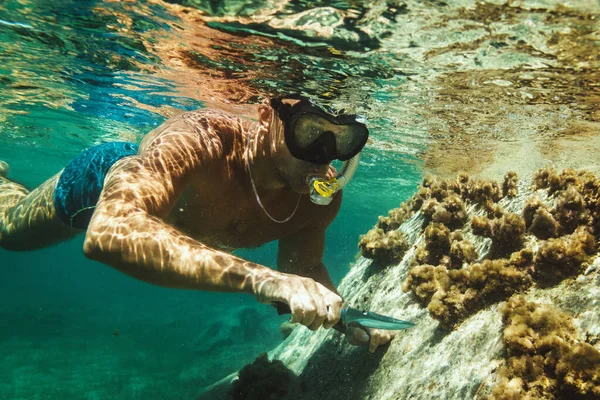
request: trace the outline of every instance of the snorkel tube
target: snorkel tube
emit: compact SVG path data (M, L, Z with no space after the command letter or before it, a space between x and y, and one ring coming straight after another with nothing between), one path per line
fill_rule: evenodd
M339 173L333 178L327 180L319 177L314 177L310 179L310 198L313 203L320 205L329 205L333 199L334 195L345 187L352 178L358 166L360 156L360 152L349 160L345 161Z

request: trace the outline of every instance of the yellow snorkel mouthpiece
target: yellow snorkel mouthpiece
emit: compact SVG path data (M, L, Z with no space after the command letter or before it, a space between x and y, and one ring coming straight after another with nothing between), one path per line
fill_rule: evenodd
M312 180L312 185L315 191L320 195L324 197L331 197L336 192L340 185L338 178L332 178L328 180L325 180L321 178L317 178Z
M354 174L358 165L359 157L360 153L349 160L345 162L337 176L330 179L326 179L319 177L314 177L310 179L310 197L312 202L319 205L328 205L332 200L335 194L343 188L350 180Z
M322 178L314 177L310 179L310 197L312 202L319 205L325 205L329 204L332 200L334 195L340 188L340 182L337 178L333 178L326 180Z

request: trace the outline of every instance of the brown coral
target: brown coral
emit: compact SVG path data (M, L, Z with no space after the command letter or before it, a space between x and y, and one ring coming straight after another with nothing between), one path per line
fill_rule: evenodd
M432 216L432 221L443 223L451 229L455 229L462 228L467 218L466 212L461 198L455 194L452 194L447 196L441 204L441 208L437 210Z
M478 257L477 253L471 241L465 240L463 236L460 232L454 232L451 237L451 245L449 253L449 263L448 268L455 269L463 268L462 267L464 263L470 263L475 261Z
M517 196L517 175L512 172L507 173L501 186L493 181L474 179L462 173L452 181L425 176L417 194L400 208L379 220L378 227L385 231L397 229L408 216L420 210L424 217L424 240L415 253L414 264L402 288L414 292L417 298L444 327L452 327L485 306L504 299L514 293L529 287L535 282L542 286L555 284L564 279L579 274L588 258L595 250L594 233L600 234L600 181L591 172L567 170L559 173L552 169L541 169L534 175L534 188L547 189L549 194L557 198L552 209L536 198L528 200L521 215L506 212L498 203L501 198ZM464 225L466 213L464 202L477 205L484 215L471 218L470 225L473 234L492 239L488 260L474 264L478 257L472 243L466 240L460 230ZM537 252L524 248L527 232L543 240Z
M569 186L560 193L556 207L554 211L554 215L559 224L561 234L566 234L571 233L580 225L586 225L590 223L590 214L586 207L585 201L583 197L573 186Z
M288 398L288 395L294 394L298 389L297 378L292 371L285 366L280 360L275 360L269 361L268 357L266 353L261 353L253 363L245 366L239 373L238 380L233 383L229 393L232 399L237 400L276 400Z
M490 258L499 258L510 254L515 251L519 250L523 246L525 229L525 223L521 217L513 213L506 213L500 218L491 219L484 217L473 217L471 221L471 226L474 234L486 237L492 239L492 247L490 253Z
M448 277L446 267L436 267L427 264L414 267L410 270L407 279L403 285L403 291L412 291L422 304L427 305L431 301L431 297L439 290L442 290L447 284Z
M431 315L440 321L440 325L444 328L452 328L474 313L531 285L530 275L519 266L512 265L508 260L501 260L486 260L480 264L474 264L462 269L454 270L448 270L445 266L434 267L430 265L423 265L412 268L403 286L404 291L412 290L422 304L426 305Z
M600 181L593 173L586 171L575 171L571 169L565 170L559 174L554 169L541 169L534 176L534 188L547 188L550 195L554 195L558 192L559 203L556 208L552 212L554 216L560 223L562 228L561 233L571 233L580 224L588 224L593 228L595 234L600 234Z
M471 315L479 311L487 306L505 298L531 285L528 274L514 267L506 260L486 260L480 264L474 264L465 269L448 271L448 286L443 290L438 291L433 295L428 308L433 317L439 320L442 327L448 328L455 326Z
M362 255L367 258L373 259L375 263L380 266L386 266L400 261L409 247L408 241L406 236L403 232L395 230L386 232L380 228L373 228L367 234L360 236L359 247Z
M522 213L527 231L533 234L540 239L548 239L557 235L559 227L558 223L548 209L548 207L536 197L526 200L526 202Z
M470 179L466 185L466 191L463 191L463 196L475 203L484 204L490 201L496 203L502 198L502 191L497 182L484 180L476 180Z
M595 252L595 243L594 238L588 231L587 227L581 225L573 234L555 239L551 239L543 243L540 247L534 259L534 277L542 286L553 285L558 283L568 277L578 275L582 268L582 266L589 256Z
M518 192L517 184L518 182L518 178L516 172L510 171L505 174L502 189L503 195L506 197L513 197L517 196Z
M530 227L533 221L535 214L539 208L548 208L538 197L533 197L528 199L525 203L522 213L523 218L527 229Z
M425 190L429 190L429 198L423 201L421 211L426 218L425 225L431 221L445 224L452 230L460 228L463 226L467 218L463 202L459 195L460 191L459 187L446 181L439 180L435 180L431 178L426 178L423 184L429 185Z
M545 208L539 208L535 213L528 231L535 235L538 239L548 239L556 236L559 228L559 223L555 219L551 213Z
M420 264L429 264L436 265L440 264L442 257L448 254L451 246L450 233L449 229L444 225L440 223L431 223L426 227L424 234L424 244L417 249L415 261Z
M542 168L535 173L533 179L533 189L548 189L548 193L552 194L558 190L560 190L562 186L562 181L558 173L552 168Z
M376 227L382 229L386 232L398 229L401 224L414 215L415 212L422 208L424 202L431 197L431 190L422 186L414 196L397 208L390 210L387 217L380 216Z
M504 337L508 358L506 365L499 371L500 381L493 389L491 399L589 398L597 398L600 394L600 352L587 343L578 341L571 317L547 305L540 305L526 301L524 296L512 296L500 309L505 324Z
M431 223L425 230L423 244L417 249L414 262L418 264L426 264L437 265L441 264L450 269L454 269L461 268L464 263L469 263L476 260L478 256L473 244L469 241L464 239L463 235L458 231L451 233L445 225L437 223Z

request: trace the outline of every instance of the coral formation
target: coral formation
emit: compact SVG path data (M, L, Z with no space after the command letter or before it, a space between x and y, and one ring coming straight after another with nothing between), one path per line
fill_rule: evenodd
M571 233L580 225L588 225L590 221L590 215L582 195L572 186L568 186L565 190L561 191L558 197L558 201L554 211L554 215L559 224L559 234L565 234Z
M471 241L465 239L461 232L456 231L451 234L451 243L449 255L449 263L446 267L454 269L462 268L464 264L474 262L479 257Z
M488 398L500 400L525 399L578 398L598 398L600 394L600 352L589 344L578 340L571 317L547 305L540 305L526 301L523 296L514 295L500 308L505 326L504 339L508 358L506 364L499 372L500 379Z
M466 318L490 304L505 300L510 296L535 284L543 287L560 283L564 279L578 275L595 249L594 235L600 226L600 182L592 173L569 170L558 173L551 169L542 169L535 174L532 185L536 189L547 189L554 205L551 209L536 197L527 200L521 215L507 212L497 203L503 198L517 196L517 174L508 171L501 188L497 182L472 178L462 173L452 181L426 176L414 197L397 209L390 211L387 217L380 217L377 226L362 237L359 246L363 255L385 265L400 261L408 247L406 237L397 230L403 221L419 211L423 217L423 239L415 253L411 269L403 285L404 291L412 291L416 297L445 328L454 327ZM469 230L475 235L491 239L491 245L483 261L475 263L479 257L471 241L464 239ZM484 214L472 217L468 226L465 203ZM531 234L541 241L535 249L526 247L536 243Z
M497 182L485 180L472 179L464 175L459 175L458 181L465 181L461 189L464 198L468 199L474 203L484 205L489 202L496 203L502 198L502 191Z
M424 244L419 247L416 252L415 261L420 264L432 264L436 265L440 263L443 256L449 253L451 247L450 232L448 228L444 224L438 223L430 223L424 231Z
M528 200L525 205L523 211L523 218L524 218L527 231L533 234L539 239L548 239L557 235L559 227L559 224L549 210L547 206L540 201L537 197Z
M425 200L430 198L431 194L429 189L421 187L413 197L404 203L398 208L390 210L387 217L380 216L376 228L382 229L386 232L398 229L401 224L413 215L417 211L421 208Z
M261 353L253 363L245 366L239 373L238 380L234 382L229 394L233 400L277 400L289 398L288 396L294 392L294 385L297 379L293 372L286 367L280 360L275 360L269 361L268 357L266 353Z
M440 202L434 198L425 201L421 210L423 214L427 217L427 221L431 221L445 224L448 228L453 229L461 228L464 224L467 218L463 203L461 198L455 194L449 194Z
M550 239L542 243L534 259L534 277L539 284L543 286L552 285L557 283L570 276L578 275L581 272L582 266L586 259L595 252L595 242L594 238L588 231L589 228L585 226L580 226L573 234L554 239Z
M402 232L395 230L387 232L380 228L372 228L367 234L361 236L359 243L359 247L363 256L374 260L375 264L381 266L385 266L400 261L409 247L408 241L406 235Z
M445 181L429 177L425 178L418 196L422 204L421 211L430 222L423 231L423 240L415 253L413 265L403 286L404 291L412 291L421 304L427 307L432 317L438 320L443 328L452 328L474 313L489 305L507 298L536 284L542 287L557 284L567 278L578 275L596 248L592 233L594 212L587 199L600 201L597 191L600 185L590 173L569 171L558 174L551 171L539 171L533 181L537 187L552 188L556 200L551 210L535 196L525 203L522 216L506 212L496 202L503 196L516 196L516 174L507 172L502 189L494 182L473 179L461 173L455 180ZM464 232L469 226L452 231L442 222L452 220L442 217L447 213L439 211L442 204L456 203L456 199L478 205L485 215L471 217L470 227L473 234L491 239L491 246L485 260L474 264L478 256L472 243L464 238ZM529 233L542 240L536 250L526 247L533 243L526 237Z
M506 197L513 197L517 196L518 192L517 184L518 180L517 174L513 171L509 171L509 172L505 174L504 180L502 188L503 195Z
M431 264L436 265L440 264L450 269L462 268L464 262L468 263L477 260L477 254L473 245L470 241L466 240L461 232L457 231L451 233L445 225L440 223L430 223L424 231L424 241L417 249L413 263L420 264Z
M420 265L411 269L408 277L403 286L404 291L412 290L421 303L427 307L432 317L440 321L440 325L447 329L455 326L474 313L492 304L526 288L531 285L531 279L524 267L529 264L526 256L520 252L515 254L511 259L485 260L481 263L476 263L461 269L449 270L444 266Z
M561 227L564 233L572 233L578 224L584 224L588 225L592 228L595 235L600 234L600 180L593 174L587 171L575 171L571 169L565 170L559 174L553 168L544 168L536 172L533 179L533 189L547 189L550 195L554 195L558 192L558 203L555 210L552 212L555 218L561 222Z
M562 187L562 180L556 171L552 168L543 168L536 172L533 178L533 189L548 189L548 192L550 195L564 187Z
M473 217L471 220L471 226L474 234L486 237L492 239L492 247L490 251L490 258L497 258L508 255L515 251L519 250L523 245L525 229L525 223L522 218L515 214L511 213L507 213L498 218L491 219L486 217Z

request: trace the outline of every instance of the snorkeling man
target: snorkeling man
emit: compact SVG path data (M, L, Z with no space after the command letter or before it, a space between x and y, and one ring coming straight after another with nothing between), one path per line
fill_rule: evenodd
M164 287L200 290L251 293L262 303L284 303L291 311L291 320L314 330L334 327L340 318L343 303L322 261L326 229L338 213L343 195L339 191L328 205L313 204L308 195L310 178L330 179L337 173L329 164L336 159L344 161L355 159L367 141L369 130L352 115L332 116L301 96L284 99L274 99L258 107L258 121L245 120L221 111L204 109L186 113L168 120L145 136L140 145L118 142L94 146L74 158L65 169L32 191L6 178L8 166L0 161L0 247L11 250L26 250L43 247L67 239L85 230L84 253L89 258L107 264L132 277ZM255 247L278 239L277 270L241 259L227 252L236 248ZM393 339L393 332L350 326L344 334L352 345L368 345L370 352Z

